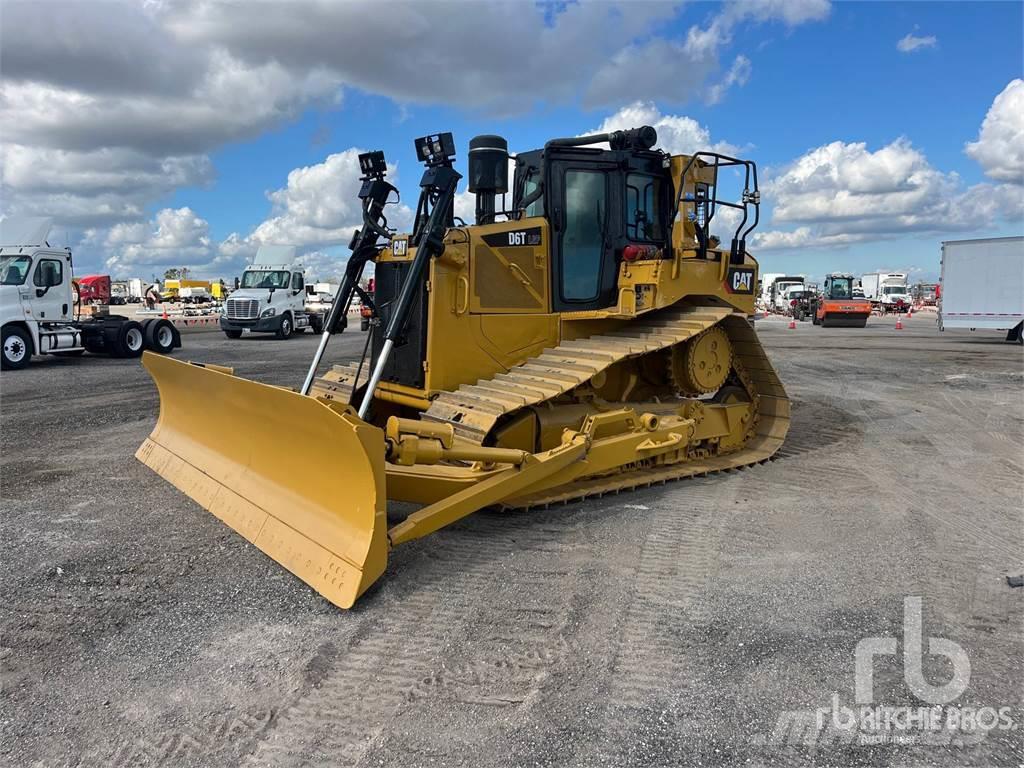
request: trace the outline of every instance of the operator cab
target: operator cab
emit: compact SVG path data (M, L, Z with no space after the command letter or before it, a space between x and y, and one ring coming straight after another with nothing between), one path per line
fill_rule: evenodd
M846 299L854 297L853 278L850 276L828 276L825 281L824 292L825 297L831 299Z
M544 148L517 155L513 191L513 214L522 218L543 217L550 223L552 267L552 310L558 312L604 309L616 302L619 262L671 257L673 244L672 233L676 215L681 216L697 259L727 259L734 264L744 264L746 238L758 224L760 197L755 163L704 150L687 157L681 174L669 153L654 149L658 135L651 125L623 131L548 141ZM730 208L735 215L722 222L735 232L723 255L719 238L710 232L718 208ZM721 169L731 169L730 175L743 183L740 200L729 200L719 195L718 182ZM685 181L681 189L675 189L674 174ZM610 150L592 146L606 142Z
M544 217L550 222L554 311L577 311L604 308L616 302L618 265L625 253L653 256L669 249L671 241L672 197L673 188L667 153L650 149L653 139L647 144L643 139L611 149L583 146L569 146L550 141L546 148L517 155L512 205L524 218Z

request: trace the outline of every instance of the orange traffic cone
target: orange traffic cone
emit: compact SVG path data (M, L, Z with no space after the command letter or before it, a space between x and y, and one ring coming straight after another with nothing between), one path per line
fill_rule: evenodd
M793 330L797 328L796 324L795 319L791 318L789 322L788 329Z
M168 315L165 304L161 304L162 312L162 319L168 320Z
M902 314L898 314L897 317L895 328L896 330L900 330L903 329L902 318Z

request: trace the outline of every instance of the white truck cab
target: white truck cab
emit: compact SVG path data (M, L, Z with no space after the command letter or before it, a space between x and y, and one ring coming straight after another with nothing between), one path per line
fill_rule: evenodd
M895 311L901 307L909 309L912 304L911 294L907 273L881 272L862 275L861 282L865 297L884 312Z
M144 324L116 314L77 320L72 277L72 255L70 249L52 247L45 241L51 225L50 218L4 220L0 226L0 328L2 332L2 349L0 365L5 371L27 368L33 355L79 355L86 351L122 357L137 357L147 348L164 354L181 345L179 332L166 320L149 319Z
M293 331L312 328L315 333L321 333L324 316L319 313L307 312L305 283L302 268L287 265L294 258L295 250L294 246L261 246L254 263L245 268L238 288L226 299L220 323L227 338L238 339L244 331L274 333L281 339L289 338ZM286 264L272 263L271 259L287 260Z
M788 292L792 290L803 290L805 281L803 276L781 276L775 280L771 288L770 297L769 310L783 313L787 313L790 307L789 303Z

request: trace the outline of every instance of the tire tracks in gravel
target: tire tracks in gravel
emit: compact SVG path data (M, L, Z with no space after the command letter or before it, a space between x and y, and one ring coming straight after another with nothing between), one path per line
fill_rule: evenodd
M349 646L333 660L316 687L283 708L244 763L248 766L361 765L397 730L427 731L439 705L467 705L489 710L531 705L539 698L552 670L572 654L567 634L575 593L572 569L549 567L553 556L565 551L557 540L566 538L571 521L551 522L563 509L551 513L513 516L484 515L426 540L410 561L398 563L390 583L368 609L374 613ZM404 728L388 728L399 717ZM569 546L578 556L581 546Z
M699 596L717 567L720 540L728 521L721 509L731 506L741 486L727 481L728 475L689 481L686 510L652 503L650 522L640 548L632 581L618 625L616 646L607 672L605 707L599 719L601 730L590 742L586 750L576 755L572 764L651 765L651 756L645 753L653 743L683 737L685 733L665 731L679 724L674 716L666 719L666 713L674 709L675 693L693 671L686 669L685 636L705 625L710 617ZM759 473L760 466L742 469L742 475Z

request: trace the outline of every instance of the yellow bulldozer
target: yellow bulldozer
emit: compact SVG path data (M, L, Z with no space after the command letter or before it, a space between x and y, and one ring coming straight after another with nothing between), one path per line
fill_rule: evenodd
M144 362L160 390L160 418L136 457L339 607L348 608L383 574L390 549L426 535L487 506L521 510L765 462L781 446L789 425L789 400L751 325L758 268L745 243L758 221L760 200L755 163L709 151L678 157L657 149L656 130L646 127L546 142L544 148L512 156L500 136L478 136L469 143L468 176L476 207L474 224L455 219L455 144L450 133L416 139L416 153L425 166L412 233L400 234L388 227L385 211L394 194L382 151L361 154L363 226L354 234L347 268L304 382L294 390L237 378L229 368L146 354ZM345 329L348 310L357 296L374 314L362 359L318 373L330 336ZM416 510L389 527L388 501L411 502ZM718 194L721 173L744 183L737 200ZM376 281L372 297L360 288L360 278L371 261ZM725 241L711 233L724 220L734 232ZM226 428L209 430L214 419Z

